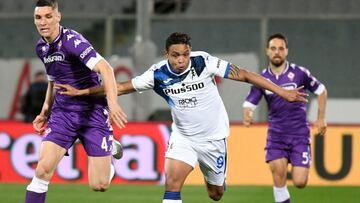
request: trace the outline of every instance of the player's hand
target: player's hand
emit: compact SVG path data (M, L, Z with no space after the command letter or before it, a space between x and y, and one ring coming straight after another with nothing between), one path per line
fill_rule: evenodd
M302 86L292 90L285 90L286 92L286 94L282 97L286 100L290 102L308 102L307 98L308 94L304 92L301 92L301 90L305 87L303 86Z
M125 123L129 122L127 120L127 116L124 112L123 110L117 102L108 102L109 109L110 113L110 117L113 122L120 128L125 128Z
M33 122L31 123L33 123L33 127L38 134L42 135L44 132L46 127L45 123L46 125L46 117L42 115L37 115Z
M315 126L317 130L317 134L320 135L325 135L327 127L327 123L326 123L325 119L318 119L314 122L314 126Z
M247 126L245 127L250 127L251 123L252 125L253 119L253 110L249 108L244 108L243 111L243 125Z
M54 89L56 89L58 93L62 95L73 96L79 96L81 95L81 91L78 89L70 85L66 84L54 84Z

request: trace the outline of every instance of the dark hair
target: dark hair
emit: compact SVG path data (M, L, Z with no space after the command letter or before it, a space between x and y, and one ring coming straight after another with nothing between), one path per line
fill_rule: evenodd
M271 34L273 35L269 36L267 43L267 48L269 47L269 43L271 40L276 38L279 39L283 40L285 43L287 49L288 47L288 41L286 37L281 33L274 33L276 34Z
M44 7L48 6L54 9L57 8L58 8L58 4L57 0L37 0L36 5L36 7Z
M44 71L40 70L41 71L36 71L34 75L34 77L42 76L46 74Z
M165 47L167 52L168 50L171 45L178 44L185 44L191 46L190 40L191 38L188 34L176 32L174 33L173 33L167 38Z

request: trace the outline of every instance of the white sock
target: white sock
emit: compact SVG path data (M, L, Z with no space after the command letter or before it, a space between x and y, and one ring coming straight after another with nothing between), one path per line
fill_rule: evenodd
M115 174L115 169L113 164L111 164L110 169L110 177L109 181L110 183L113 178Z
M274 194L275 202L282 202L288 199L290 199L290 195L286 185L283 187L279 188L274 186L273 189Z
M38 193L44 193L48 191L48 189L49 181L42 180L38 178L35 176L34 176L31 182L27 187L27 190L30 191Z
M162 203L182 203L182 200L173 200L167 199L163 199Z

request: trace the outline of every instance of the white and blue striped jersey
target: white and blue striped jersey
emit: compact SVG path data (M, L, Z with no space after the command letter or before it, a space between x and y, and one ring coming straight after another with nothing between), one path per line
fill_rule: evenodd
M140 92L144 90L153 89L159 95L165 99L171 109L173 121L172 128L173 132L197 141L219 140L227 137L229 133L229 119L224 105L218 91L214 77L218 76L223 78L227 77L230 66L229 62L220 59L205 52L198 51L196 52L191 52L189 67L182 73L178 74L173 72L167 59L151 66L148 70L141 75L132 79L132 83L135 89Z

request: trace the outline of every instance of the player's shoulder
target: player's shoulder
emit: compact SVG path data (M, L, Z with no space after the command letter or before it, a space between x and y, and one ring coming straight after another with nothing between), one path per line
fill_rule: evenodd
M270 78L272 75L271 71L269 69L271 68L268 67L263 69L262 70L260 74L262 76L266 78Z
M83 36L83 35L72 29L67 28L63 27L61 31L62 37L62 43L66 46L76 47L75 48L81 43L88 43L88 42Z
M47 43L45 42L43 38L40 38L37 42L35 48L37 56L38 54L39 56L40 52L44 52L46 51L46 47Z
M290 70L303 73L307 75L310 75L310 73L309 69L303 66L296 64L292 62L288 62L289 70Z
M152 65L149 69L149 71L158 71L162 69L166 68L167 64L168 63L166 59L165 59L163 60L162 60L158 62L157 63Z
M201 57L206 58L212 55L210 55L210 54L204 51L192 51L190 55L190 57Z

